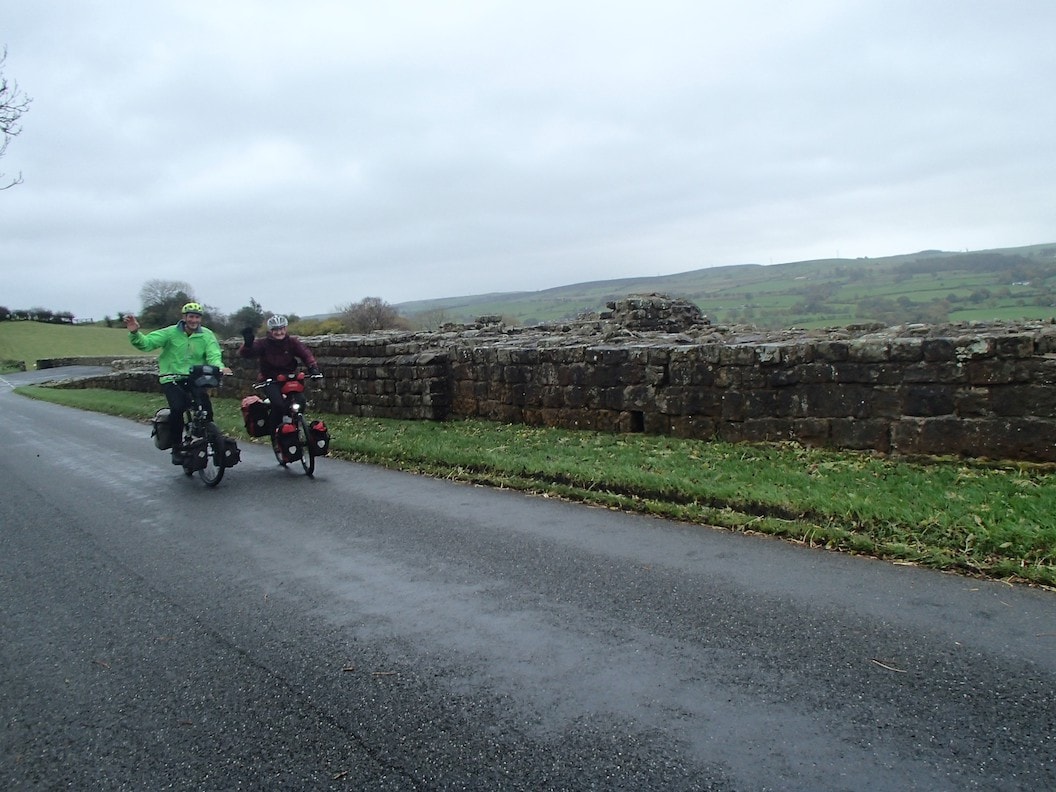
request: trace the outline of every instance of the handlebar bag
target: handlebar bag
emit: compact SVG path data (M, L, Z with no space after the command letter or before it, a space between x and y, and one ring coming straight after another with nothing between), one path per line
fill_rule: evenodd
M297 372L296 374L284 375L279 375L276 379L281 385L281 391L284 395L292 393L301 393L305 391L304 382L305 377L304 372Z
M201 388L206 387L219 387L221 374L219 367L208 365L193 366L190 372L190 378L194 385Z

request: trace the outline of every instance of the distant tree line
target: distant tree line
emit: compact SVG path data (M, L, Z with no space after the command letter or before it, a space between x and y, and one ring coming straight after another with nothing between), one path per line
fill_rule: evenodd
M74 315L68 311L53 311L49 309L37 307L26 309L10 309L0 305L0 321L35 321L54 324L74 324Z
M392 305L377 297L368 297L336 307L334 314L321 318L302 318L293 312L267 309L254 298L250 298L249 303L229 315L203 302L204 324L221 338L237 337L247 327L260 334L265 328L267 319L274 315L281 314L287 317L291 333L304 336L341 333L361 334L388 329L408 329L412 326ZM154 329L174 324L180 320L183 304L196 300L193 287L186 282L154 279L146 282L140 290L141 308L136 314L141 325L146 329ZM129 312L118 312L120 317Z
M905 275L926 274L956 270L990 273L1006 273L1012 280L1027 280L1045 269L1032 260L1021 255L1012 255L993 252L972 252L974 253L955 254L932 258L919 259L897 266L897 271Z

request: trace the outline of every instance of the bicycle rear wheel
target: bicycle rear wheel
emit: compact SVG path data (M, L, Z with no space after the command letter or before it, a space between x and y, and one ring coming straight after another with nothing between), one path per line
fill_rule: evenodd
M301 464L306 475L310 477L314 476L315 460L316 456L314 444L311 441L311 436L308 421L306 417L302 415L298 419L298 423L299 441L302 447Z
M205 428L205 435L207 442L207 460L205 466L197 471L200 479L208 486L215 487L221 482L225 471L224 458L224 442L222 434L216 425L210 422Z

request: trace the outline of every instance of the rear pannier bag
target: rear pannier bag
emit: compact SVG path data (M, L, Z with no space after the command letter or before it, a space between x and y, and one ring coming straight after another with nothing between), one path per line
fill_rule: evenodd
M169 408L160 408L156 413L152 421L152 430L151 435L157 448L161 450L167 450L173 447L170 419L170 412Z
M329 453L330 436L324 422L320 420L316 420L311 423L309 429L309 438L314 448L314 454L317 456L323 456Z
M200 470L205 468L208 462L209 457L207 440L204 438L197 438L183 446L182 452L183 456L183 466L186 470L195 471Z
M284 462L292 462L300 460L302 455L302 449L299 442L298 429L296 425L292 423L284 423L275 431L275 441L281 453Z
M267 428L269 412L269 405L258 396L252 395L242 399L241 408L245 427L248 434L253 437L262 437L268 434Z

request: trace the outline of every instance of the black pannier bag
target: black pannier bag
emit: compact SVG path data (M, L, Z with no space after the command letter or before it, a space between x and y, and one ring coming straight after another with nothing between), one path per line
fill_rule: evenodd
M262 437L268 434L269 405L257 396L253 395L242 398L241 407L245 427L248 434L253 437Z
M275 441L280 451L284 462L292 462L300 460L302 456L302 449L299 442L298 429L296 425L292 423L284 423L275 431Z
M314 452L316 456L324 456L328 454L330 441L330 435L323 421L319 420L315 420L310 424L309 431L309 438L314 448Z
M232 467L236 465L240 462L240 451L234 438L224 436L221 439L220 447L214 450L215 464L225 467Z
M173 444L171 425L169 422L170 416L170 412L169 408L161 408L156 412L152 422L152 430L151 435L157 448L161 450L167 450L172 448Z
M183 466L186 470L195 471L200 470L205 468L208 462L209 457L208 450L208 444L206 438L197 438L183 446L182 450L183 458Z

